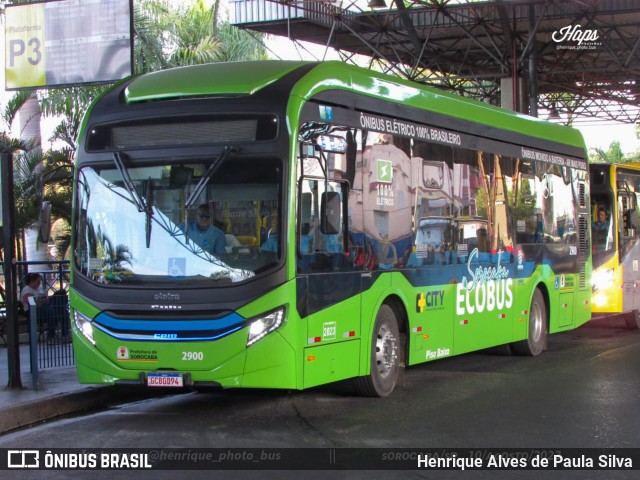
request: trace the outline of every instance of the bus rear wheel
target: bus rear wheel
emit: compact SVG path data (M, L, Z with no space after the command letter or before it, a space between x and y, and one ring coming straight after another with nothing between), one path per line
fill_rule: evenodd
M537 356L546 348L548 332L548 314L545 301L542 294L539 289L536 289L533 296L529 312L529 322L528 335L527 339L521 341L515 342L511 344L513 352L517 355L526 356Z
M360 395L372 397L385 397L392 393L398 380L400 367L401 344L397 319L394 311L388 304L383 304L377 314L373 332L370 356L370 374L366 376L355 378L355 386Z
M634 310L625 314L625 322L628 328L633 329L640 329L640 311L638 310Z

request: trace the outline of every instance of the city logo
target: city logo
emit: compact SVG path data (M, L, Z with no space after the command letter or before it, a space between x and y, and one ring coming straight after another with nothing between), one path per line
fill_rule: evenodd
M422 293L418 293L420 294L417 294L416 303L416 311L417 313L421 313L425 311L426 303L426 294Z
M416 301L416 313L422 313L426 310L440 310L444 308L445 290L438 290L436 291L429 291L422 293L417 294Z
M129 351L127 347L125 346L121 346L117 348L117 359L120 360L125 360L129 359Z

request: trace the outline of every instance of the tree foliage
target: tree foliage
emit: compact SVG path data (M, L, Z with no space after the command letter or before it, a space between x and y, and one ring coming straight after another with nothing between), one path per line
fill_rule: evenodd
M640 151L630 154L625 155L620 146L620 141L613 141L609 146L608 151L601 148L593 148L589 154L589 163L609 163L611 164L616 163L637 162L640 161Z
M589 156L590 163L601 163L616 164L631 161L631 159L626 158L621 148L619 141L613 141L610 145L608 150L604 150L600 148L593 149Z

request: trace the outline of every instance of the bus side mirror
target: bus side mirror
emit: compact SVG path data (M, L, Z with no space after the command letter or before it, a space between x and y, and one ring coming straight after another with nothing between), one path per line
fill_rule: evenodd
M624 216L624 222L625 228L637 228L638 226L638 215L635 209L630 209L625 211Z
M50 238L51 222L51 203L48 201L43 201L41 207L39 216L38 235L38 241L43 244L48 243Z
M338 234L340 231L340 227L341 207L340 196L338 192L323 192L321 200L321 220L320 229L322 234Z

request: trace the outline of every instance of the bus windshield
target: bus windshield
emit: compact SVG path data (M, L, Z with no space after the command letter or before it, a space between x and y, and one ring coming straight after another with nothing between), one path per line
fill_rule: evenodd
M279 193L281 189L281 161L274 159L262 159L258 162L237 158L220 161L214 170L210 167L216 160L172 164L160 163L128 168L120 158L105 168L86 166L78 171L75 264L79 273L98 283L127 286L139 284L202 286L215 286L244 281L277 265L282 251L279 235Z

